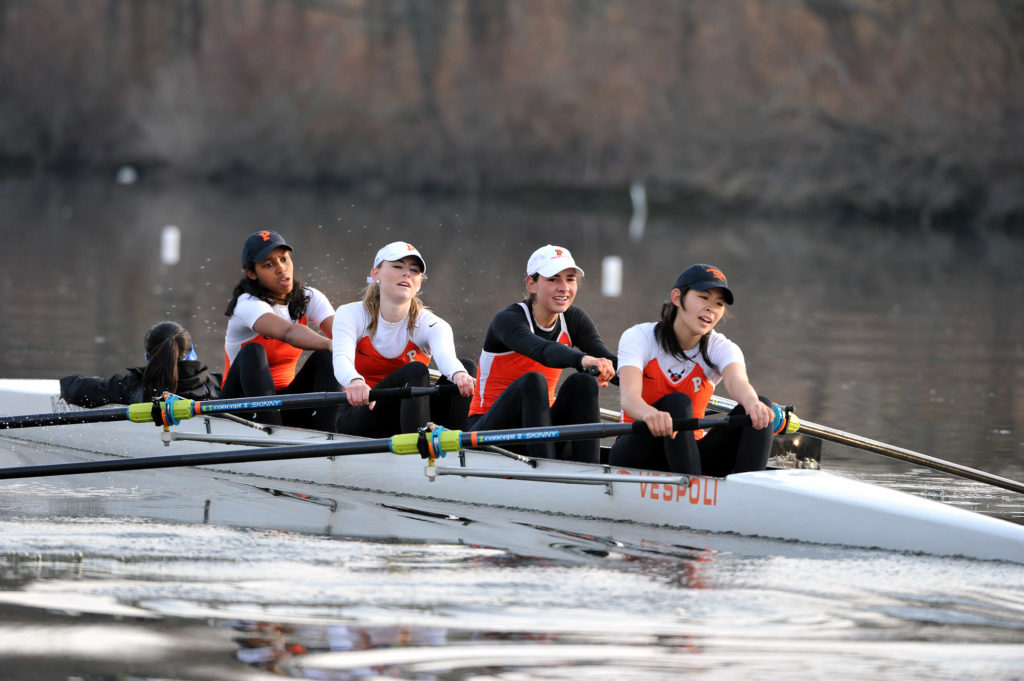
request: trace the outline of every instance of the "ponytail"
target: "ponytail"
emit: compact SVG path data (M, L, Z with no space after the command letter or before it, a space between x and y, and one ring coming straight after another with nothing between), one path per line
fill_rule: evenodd
M160 396L165 392L176 392L178 382L178 362L186 356L192 346L192 338L188 331L176 322L166 321L153 326L146 334L144 341L147 357L147 364L142 376L143 400L148 401Z

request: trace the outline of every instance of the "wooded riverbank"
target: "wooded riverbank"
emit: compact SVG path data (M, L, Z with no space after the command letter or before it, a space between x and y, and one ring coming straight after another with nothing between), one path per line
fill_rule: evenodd
M145 180L168 175L218 181L316 184L339 189L448 193L627 204L629 183L643 181L650 202L660 208L845 214L931 226L1021 228L1024 216L1024 1L921 3L910 0L746 0L728 3L700 0L283 0L216 2L208 0L0 0L0 172L22 174L105 172L130 163Z

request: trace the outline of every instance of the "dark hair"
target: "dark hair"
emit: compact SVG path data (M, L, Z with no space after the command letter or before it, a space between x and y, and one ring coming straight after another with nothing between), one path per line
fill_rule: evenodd
M654 334L660 347L666 352L676 357L690 361L694 361L695 357L689 357L681 347L674 331L673 325L679 308L670 301L663 303L661 311L661 320L655 325ZM698 346L699 351L706 364L718 373L719 369L710 359L707 350L710 334L703 334L700 339ZM680 289L680 306L686 293L690 288L684 287Z
M155 325L148 330L144 338L144 344L148 362L143 373L142 382L143 391L142 400L147 401L160 396L165 392L173 392L177 390L178 376L178 362L188 354L193 342L190 333L178 323L171 321L165 321Z
M235 287L225 313L228 317L232 316L239 297L245 292L272 305L278 304L276 300L271 296L271 292L262 285L259 280L244 276ZM298 320L307 313L309 298L305 292L303 283L295 277L292 289L286 297L286 302L291 319ZM251 262L247 269L255 273L255 267Z
M524 292L523 302L531 307L536 298L536 294L534 293ZM527 275L533 282L537 282L540 276L538 272L533 274Z

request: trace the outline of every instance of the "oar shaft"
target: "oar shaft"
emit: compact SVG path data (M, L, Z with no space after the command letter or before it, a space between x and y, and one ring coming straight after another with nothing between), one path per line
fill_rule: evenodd
M866 438L801 419L799 423L799 431L808 435L840 444L869 451L899 460L1017 492L1024 493L1024 483L952 462ZM734 401L713 395L710 407L724 411L728 411L737 405Z
M419 442L421 438L433 436L408 433L379 439L328 441L319 444L297 445L228 451L132 458L124 458L7 468L0 469L0 480L33 477L236 463L244 463L389 452L404 455L420 453ZM620 424L596 423L552 428L527 428L515 430L472 432L438 429L436 455L489 442L494 442L586 439L646 430L644 423ZM721 418L685 419L673 422L680 430L721 426L735 426L750 422L746 416L730 416ZM510 437L514 434L522 437Z
M195 415L239 411L262 411L276 409L294 409L339 404L347 402L346 392L320 392L316 393L286 394L262 397L198 401L194 403L193 411ZM453 384L430 386L408 386L392 388L372 389L369 395L370 401L413 398L458 391L458 387Z
M0 479L9 479L91 473L96 473L234 463L246 463L359 454L389 451L389 438L371 440L349 441L307 445L293 445L267 448L146 457L109 459L57 464L51 464L0 469Z
M0 417L0 430L7 429L51 426L118 421L128 420L128 408L123 406L114 408L33 414Z
M602 423L554 426L548 428L526 428L499 430L461 432L460 443L462 447L469 448L490 444L527 443L533 441L563 441L581 439L594 439L649 432L645 422L634 422L630 423ZM721 417L673 419L673 425L677 431L688 431L718 427L740 427L751 424L749 416L742 414Z
M833 442L870 451L895 459L996 486L1020 493L1024 493L1024 483L927 455L887 444L810 422L801 421L800 431L809 435Z
M179 399L169 403L173 419L182 420L205 414L241 412L253 412L282 409L298 409L345 403L347 399L345 392L317 392L307 393L199 401ZM0 430L5 429L52 426L131 420L136 422L153 423L154 409L152 403L138 403L128 406L36 414L4 416L0 418ZM458 387L452 383L425 387L411 386L370 390L370 401L412 398L458 392ZM156 414L160 415L167 403L161 402Z

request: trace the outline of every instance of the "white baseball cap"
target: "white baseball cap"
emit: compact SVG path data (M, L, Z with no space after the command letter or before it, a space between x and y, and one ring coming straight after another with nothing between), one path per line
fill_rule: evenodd
M528 260L526 276L537 274L544 277L550 277L568 268L574 268L578 271L580 276L584 276L584 271L575 262L569 250L562 247L549 244L535 250Z
M398 261L406 257L411 256L416 257L420 263L421 273L425 273L425 260L417 249L409 243L402 241L397 241L388 244L380 249L377 253L374 259L373 267L378 267L383 261Z

